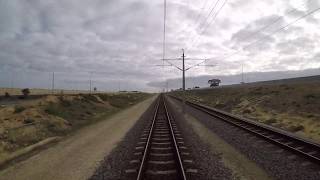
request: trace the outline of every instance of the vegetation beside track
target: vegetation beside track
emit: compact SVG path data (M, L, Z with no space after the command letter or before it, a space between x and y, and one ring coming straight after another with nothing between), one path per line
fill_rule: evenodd
M210 89L200 90L190 90L185 92L186 98L191 101L203 104L235 114L245 117L276 127L283 129L314 140L320 143L320 79L319 81L272 84L265 84L261 83L257 84L247 84L235 86L228 86ZM177 91L171 93L182 98L182 92Z
M119 93L115 94L99 94L91 95L87 94L77 95L58 95L54 96L50 95L41 98L18 102L18 104L11 104L0 107L0 159L5 157L18 150L38 142L49 137L56 136L63 136L69 134L82 127L106 118L111 115L135 104L151 96L151 94L143 93Z

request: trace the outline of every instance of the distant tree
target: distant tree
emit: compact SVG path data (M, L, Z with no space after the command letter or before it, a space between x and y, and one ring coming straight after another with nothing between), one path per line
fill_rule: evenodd
M24 97L27 97L30 93L30 92L29 88L24 88L26 89L22 89L21 91Z
M97 88L95 86L94 89L95 93L97 90Z
M7 92L5 92L5 97L8 98L10 97L10 94Z
M208 85L209 83L211 88L212 87L219 86L219 85L221 82L221 80L217 79L212 79L208 81Z

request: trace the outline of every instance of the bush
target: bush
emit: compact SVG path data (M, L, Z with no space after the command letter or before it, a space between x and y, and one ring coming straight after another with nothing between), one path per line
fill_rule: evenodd
M269 124L269 125L277 122L275 118L272 118L267 120L266 119L265 124Z
M289 131L293 132L297 132L303 130L304 128L304 126L300 125L294 125L289 127Z
M304 96L306 99L312 99L316 98L316 95L312 94L308 94Z
M60 96L59 98L61 105L63 105L65 107L69 107L73 104L71 102L63 98L63 96Z
M34 120L29 118L25 119L24 119L23 123L25 124L29 124L34 123Z
M65 110L65 108L61 107L58 106L60 105L51 103L49 104L45 107L44 111L48 114L56 116L63 118L65 118L69 115L68 114Z
M10 94L7 92L5 92L5 97L8 98L10 97Z
M84 100L87 102L91 102L100 103L100 102L94 95L86 94L87 95L83 95Z
M21 91L24 97L27 97L30 93L30 92L29 88L24 88L26 89L22 89Z
M14 109L14 113L19 113L25 110L26 108L22 106L15 106Z

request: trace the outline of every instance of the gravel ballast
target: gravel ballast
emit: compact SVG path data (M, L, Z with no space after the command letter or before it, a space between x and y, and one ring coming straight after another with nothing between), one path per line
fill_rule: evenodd
M125 168L127 167L129 162L133 159L133 155L136 144L138 142L138 138L141 133L147 124L152 121L152 116L155 106L155 101L151 105L132 128L129 130L123 139L112 151L108 156L106 156L94 173L90 180L110 180L123 179L127 179L125 172Z
M187 105L186 112L194 117L228 143L237 149L251 160L260 166L271 176L275 179L292 180L301 180L308 179L313 180L319 179L320 175L320 166L312 163L303 158L296 155L292 153L268 142L262 139L244 131L227 123L217 119ZM172 100L176 103L181 105L181 103L175 100Z
M94 174L90 179L92 180L127 179L130 177L124 171L130 167L129 162L134 159L134 151L136 146L139 141L139 138L143 130L148 126L152 119L153 112L155 107L155 103L153 103L137 122L128 132L125 137L117 146L101 163L99 167ZM180 131L184 140L184 144L188 149L189 154L190 152L190 159L193 163L192 168L197 169L197 173L193 174L190 179L198 179L202 180L211 179L223 179L221 180L233 179L231 171L224 166L219 155L212 153L207 145L202 143L202 142L192 129L188 125L184 123L183 117L177 112L171 111L177 125L177 127Z
M211 151L209 145L204 143L194 131L190 125L185 122L184 118L181 113L177 108L173 108L172 104L168 102L170 109L175 109L175 111L171 111L171 113L174 118L176 122L177 126L182 133L184 138L185 143L189 149L190 153L192 154L192 158L194 161L194 166L197 167L198 171L197 179L224 180L233 179L232 175L231 170L225 167L221 160L220 155L215 153Z

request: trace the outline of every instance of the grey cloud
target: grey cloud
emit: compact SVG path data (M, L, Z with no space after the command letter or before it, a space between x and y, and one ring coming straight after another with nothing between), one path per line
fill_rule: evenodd
M278 50L280 54L295 54L299 52L306 52L304 51L311 52L315 47L315 42L312 40L306 37L298 37L298 38L291 40L283 41L279 43L276 45Z
M0 86L10 86L10 73L16 74L15 85L27 86L28 82L22 82L22 77L35 80L29 85L37 87L48 87L52 70L57 73L57 83L59 87L75 88L68 85L68 82L85 82L78 88L88 88L86 84L88 73L93 72L95 84L100 87L117 89L113 83L119 82L124 83L129 87L141 87L141 89L150 89L146 83L180 75L180 72L171 67L164 69L153 66L161 63L162 54L163 8L163 1L135 0L70 0L66 1L60 0L23 0L0 1ZM277 18L283 18L279 15L272 15L256 19L251 25L241 28L243 24L235 17L230 14L218 16L214 25L207 30L200 38L200 42L186 52L188 57L205 57L211 55L217 58L211 62L220 64L215 70L221 74L223 70L231 73L238 72L238 65L219 58L230 52L229 48L240 49L257 38L265 37L273 28L258 34L253 39L241 40L241 38L251 33ZM201 13L200 17L203 18L207 15L199 8L199 1L188 1L177 0L168 2L166 57L175 58L181 56L181 49L186 47L194 33L199 33L199 29L196 25L196 17ZM297 25L289 28L286 32L290 36L280 35L266 38L261 44L248 48L245 52L254 53L270 49L283 54L302 49L312 51L319 45L309 41L317 43L319 38L300 37L307 30L303 27ZM242 12L244 10L258 7L260 1L250 1L238 0L228 3L226 7L233 12L241 12L245 18L247 12ZM190 70L190 74L205 73L210 74L212 70L196 69ZM258 64L276 68L265 62L271 59L259 60ZM286 69L279 58L279 67ZM283 49L281 43L291 43ZM224 41L229 38L230 33L234 33L230 41ZM306 20L315 23L316 18ZM283 24L283 19L276 26ZM314 3L308 8L316 7ZM293 40L288 40L291 35ZM187 32L192 32L190 36ZM188 66L193 64L188 62Z
M318 73L320 69L305 69L307 70L299 71L281 71L259 72L253 72L245 73L244 76L244 80L246 83L253 82L273 80L274 80L299 77L312 76L318 75L320 73ZM234 75L211 75L192 77L187 77L186 80L186 88L193 88L194 86L205 87L209 87L208 83L207 82L208 80L213 78L217 78L221 80L221 85L227 85L238 84L240 83L242 79L242 75L240 74L236 74ZM157 81L148 83L149 86L157 87L160 88L165 87L166 83L168 82L169 91L171 89L176 89L181 88L181 78L171 78L173 79L168 79L167 82Z
M268 32L271 31L271 33L274 26L278 27L284 24L285 21L284 21L283 17L276 15L269 15L271 16L264 17L256 20L233 34L231 40L235 42L236 43L246 43L251 42L254 40L256 40L267 36ZM273 26L266 29L268 31L265 31L259 32L260 29L265 27L268 24L270 24L276 21L277 20L278 20L277 23L273 24ZM273 38L269 37L266 39L270 42L272 42L272 39Z

